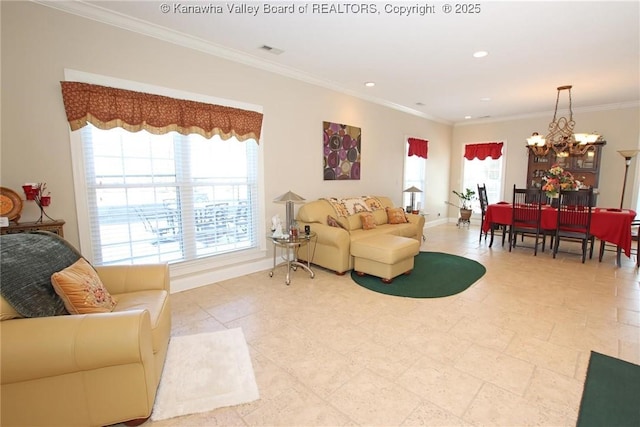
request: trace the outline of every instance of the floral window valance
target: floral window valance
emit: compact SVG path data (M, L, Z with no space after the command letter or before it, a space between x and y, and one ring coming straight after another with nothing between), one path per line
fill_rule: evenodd
M77 130L90 123L100 129L106 130L121 127L132 132L144 130L157 135L175 131L183 135L198 134L206 138L218 135L224 140L234 137L241 141L252 139L259 143L263 114L256 112L229 107L173 98L164 96L77 82L61 82L65 110L71 130Z
M499 159L502 155L503 142L491 142L490 143L470 144L465 145L465 150L464 157L469 160L474 160L472 159L477 158L484 161L487 157L491 157L493 159Z
M415 138L408 138L409 147L408 152L409 157L413 155L424 158L428 158L428 141L426 140Z

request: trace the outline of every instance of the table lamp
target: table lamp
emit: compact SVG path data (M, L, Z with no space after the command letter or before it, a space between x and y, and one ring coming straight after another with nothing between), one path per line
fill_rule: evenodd
M289 191L274 199L273 201L277 203L286 203L286 220L285 224L286 228L284 232L289 233L291 229L294 225L295 220L294 215L294 204L304 202L305 199L291 191Z
M415 193L418 193L423 191L419 189L414 186L409 187L402 192L406 192L410 193L410 205L411 213L415 212L416 211L415 206Z

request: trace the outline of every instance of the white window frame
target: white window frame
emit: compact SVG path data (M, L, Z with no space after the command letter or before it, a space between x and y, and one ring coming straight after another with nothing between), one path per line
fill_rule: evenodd
M404 137L404 148L403 171L403 188L402 207L405 208L410 205L411 194L403 191L413 185L423 191L415 194L416 206L419 206L418 210L423 211L425 207L425 197L426 181L427 159L417 156L408 156L409 142L408 143L409 138L418 138L413 135ZM408 161L414 161L417 159L423 161L421 180L411 180L407 178ZM421 139L428 140L425 138L420 138Z
M486 184L486 182L476 182L472 184L465 184L466 173L465 168L469 160L464 157L464 152L467 144L479 144L492 142L496 141L488 141L482 142L473 142L465 143L463 147L463 152L461 168L461 188L457 191L463 191L467 188L469 188L476 192L476 198L471 205L474 212L479 213L481 212L477 191L478 193L477 184ZM507 145L507 141L498 141L503 143L502 155L499 160L501 161L500 168L500 172L499 187L497 192L497 196L500 200L493 200L490 196L491 203L496 203L500 201L505 190L505 177L506 167ZM477 160L480 161L486 161L484 160Z
M172 272L179 276L202 272L211 269L211 257L216 259L216 267L220 267L264 258L267 250L266 240L259 237L265 235L265 225L261 218L265 218L264 175L264 151L261 143L258 147L257 171L258 183L257 193L258 197L256 209L257 225L256 234L257 238L257 247L221 255L214 255L192 260L172 263ZM194 101L254 111L262 113L262 107L255 105L152 85L69 69L65 69L64 73L66 81L75 81L112 87ZM93 249L90 234L89 206L84 164L84 153L80 130L70 132L70 143L78 225L80 251L92 262Z

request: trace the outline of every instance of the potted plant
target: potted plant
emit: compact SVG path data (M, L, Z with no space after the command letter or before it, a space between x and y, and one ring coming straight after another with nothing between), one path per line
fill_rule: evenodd
M475 198L476 192L470 188L466 188L464 192L459 192L455 190L451 191L460 199L460 207L459 205L460 213L460 222L469 223L472 212L471 207L471 203Z

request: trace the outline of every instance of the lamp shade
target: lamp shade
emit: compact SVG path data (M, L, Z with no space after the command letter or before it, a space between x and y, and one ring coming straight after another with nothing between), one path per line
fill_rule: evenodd
M526 139L529 146L536 146L543 147L546 143L546 142L545 138L540 135L536 132L534 132L532 136Z
M273 201L277 203L285 203L287 202L300 203L305 201L305 199L291 191L289 191L274 199Z
M640 150L634 149L636 150L618 150L618 153L620 153L620 155L626 158L631 158L635 157L639 152L640 154Z
M412 193L421 192L423 191L414 186L412 186L404 190L403 191L403 192L407 192Z
M600 137L600 135L593 133L595 134L579 133L575 133L574 135L574 139L580 144L592 144L596 142Z

